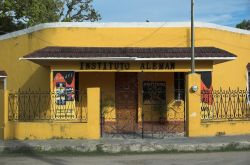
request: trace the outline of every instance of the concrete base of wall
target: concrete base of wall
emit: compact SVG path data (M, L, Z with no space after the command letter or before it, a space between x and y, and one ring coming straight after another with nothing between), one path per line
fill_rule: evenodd
M200 128L196 134L198 134L201 136L211 136L228 135L235 135L250 134L250 121L214 121L216 122L212 122L202 123L200 124Z
M5 139L17 139L21 140L34 139L99 139L99 137L94 137L93 134L95 134L95 130L91 129L89 129L88 123L59 123L39 122L9 122L7 126L6 124L5 131Z

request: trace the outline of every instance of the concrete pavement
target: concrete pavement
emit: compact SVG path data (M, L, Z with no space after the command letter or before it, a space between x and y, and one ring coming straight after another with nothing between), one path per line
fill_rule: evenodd
M209 151L214 151L237 150L250 150L250 135L246 135L244 136L225 136L211 137L197 138L177 137L173 137L165 139L114 139L106 138L98 140L74 140L70 139L34 140L25 140L21 141L17 140L0 141L0 153L11 153L26 152L35 153L33 152L42 153L47 153L45 152L54 153L95 153L129 153L160 152L186 152Z
M34 164L39 165L66 165L70 164L79 165L99 165L97 164L106 165L209 165L213 164L220 165L237 165L235 164L244 165L249 165L250 159L249 154L250 156L250 151L246 152L228 152L206 153L197 153L175 154L154 154L132 155L120 155L112 156L108 155L100 156L66 156L44 155L24 155L12 156L4 155L0 156L0 165L25 165L30 164L30 165Z

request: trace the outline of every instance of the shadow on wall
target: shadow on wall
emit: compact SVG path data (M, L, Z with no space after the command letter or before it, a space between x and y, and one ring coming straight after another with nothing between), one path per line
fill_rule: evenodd
M4 82L0 77L0 89L4 89Z
M49 114L48 113L50 98L51 98L49 94L50 88L50 69L46 67L40 66L38 66L36 70L32 73L28 74L30 75L26 82L19 88L17 87L13 89L8 89L10 90L8 98L9 120L13 120L13 121L17 120L24 121L27 119L30 123L31 122L38 116L40 117L39 118L47 119ZM40 91L39 93L43 92L44 94L37 95L31 94L34 93L38 93L39 89ZM13 132L15 135L15 131L13 127ZM17 91L20 90L21 94ZM23 75L18 75L21 76Z
M36 70L36 71L31 74L28 79L20 88L20 90L34 90L36 91L40 89L42 91L50 91L50 69L49 67L39 66Z

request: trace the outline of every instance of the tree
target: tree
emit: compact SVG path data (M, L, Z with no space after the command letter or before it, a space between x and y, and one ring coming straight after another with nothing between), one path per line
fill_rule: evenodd
M92 4L93 0L0 0L0 35L9 32L17 30L36 25L42 23L63 21L64 22L72 22L93 21L97 21L101 19L100 13L93 8Z
M250 30L250 20L243 20L243 21L236 25L236 29L237 28L243 29Z
M61 21L66 22L81 22L87 20L93 21L97 21L101 19L101 17L99 13L93 8L92 4L93 0L64 0L63 10L61 10Z

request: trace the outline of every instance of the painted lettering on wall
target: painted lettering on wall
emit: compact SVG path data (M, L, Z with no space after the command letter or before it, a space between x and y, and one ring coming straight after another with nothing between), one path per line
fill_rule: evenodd
M131 63L127 62L81 62L80 67L81 70L128 70L132 69L131 67ZM134 69L145 70L171 70L175 69L175 63L173 62L140 62L142 63L138 63Z

